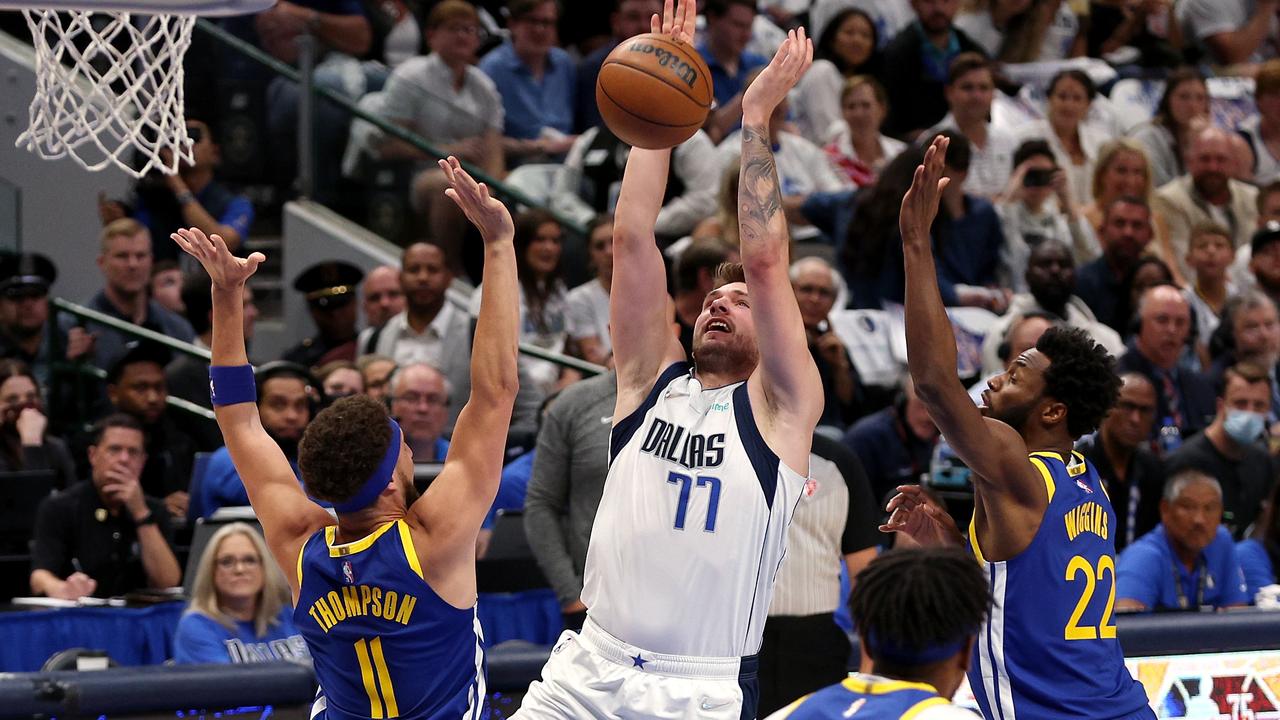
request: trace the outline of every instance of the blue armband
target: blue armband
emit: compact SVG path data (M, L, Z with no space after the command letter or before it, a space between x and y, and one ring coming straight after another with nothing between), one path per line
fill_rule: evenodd
M211 403L215 407L244 403L256 403L256 384L254 372L250 364L235 366L209 366Z

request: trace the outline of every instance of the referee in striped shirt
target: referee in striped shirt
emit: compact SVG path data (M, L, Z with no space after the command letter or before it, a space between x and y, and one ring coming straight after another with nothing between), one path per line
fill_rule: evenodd
M848 636L835 620L836 611L849 599L841 594L840 563L844 563L851 579L875 557L879 540L877 507L869 481L857 456L842 443L815 433L810 456L811 485L796 510L789 529L787 552L779 569L759 655L760 697L758 711L761 718L802 696L839 681L847 675L851 646Z

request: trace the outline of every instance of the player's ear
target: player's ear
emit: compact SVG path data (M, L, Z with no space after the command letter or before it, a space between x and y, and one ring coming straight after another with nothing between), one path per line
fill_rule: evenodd
M1064 403L1054 400L1050 400L1044 407L1042 413L1042 419L1046 425L1051 425L1065 422L1067 414L1067 407Z

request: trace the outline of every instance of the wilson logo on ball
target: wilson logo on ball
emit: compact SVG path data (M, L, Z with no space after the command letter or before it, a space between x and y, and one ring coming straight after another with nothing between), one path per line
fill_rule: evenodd
M645 43L634 43L629 46L628 51L655 55L659 65L669 70L689 87L693 88L698 76L697 69L680 59L676 54L664 49Z

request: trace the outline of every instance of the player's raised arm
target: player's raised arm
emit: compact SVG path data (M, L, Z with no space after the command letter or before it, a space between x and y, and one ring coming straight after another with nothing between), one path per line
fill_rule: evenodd
M823 395L819 373L809 351L802 319L788 274L790 241L770 139L769 125L773 112L812 63L812 45L802 29L791 31L771 61L744 93L740 182L738 196L741 255L760 354L759 377L772 417L797 419L811 431L822 411Z
M234 464L243 482L272 552L296 590L295 570L299 548L310 534L334 521L326 511L306 497L281 449L269 436L261 424L256 399L254 376L246 354L243 330L243 297L245 283L265 257L258 251L243 259L233 256L219 235L208 236L195 227L181 230L171 236L180 247L199 261L212 279L212 338L211 387L217 421Z
M443 471L410 510L430 541L418 550L425 558L424 568L433 587L444 597L474 595L474 572L456 572L460 567L474 568L476 540L481 524L497 493L505 448L505 440L519 383L517 373L519 294L511 217L506 207L462 169L456 157L439 162L452 186L445 191L479 230L484 243L481 307L475 329L471 357L471 393L457 420ZM469 591L457 584L470 582Z
M654 229L666 189L671 150L649 150L634 147L629 154L615 211L613 251L614 261L610 297L610 331L619 390L614 419L621 419L638 407L662 370L669 364L684 358L683 350L672 333L665 300L666 279L664 262L655 242ZM652 30L691 44L696 20L695 0L680 0L678 7L673 7L673 0L665 0L663 18L652 17Z
M900 214L900 229L903 241L906 283L905 294L906 334L908 365L917 394L941 432L958 455L972 470L985 493L1012 492L1014 497L1034 503L1035 482L1039 482L1039 493L1043 497L1043 485L1030 462L1026 445L1021 435L1012 427L1001 421L984 417L967 393L957 375L957 356L954 333L939 292L929 230L938 211L941 191L950 180L943 177L945 152L950 141L939 136L926 152L924 162L916 171L912 185L903 199Z

